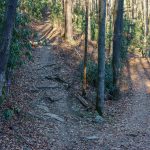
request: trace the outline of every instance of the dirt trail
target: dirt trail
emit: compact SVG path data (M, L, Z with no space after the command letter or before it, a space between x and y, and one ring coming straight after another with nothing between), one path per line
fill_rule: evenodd
M128 74L128 79L129 80L125 81L130 83L130 89L129 93L127 97L122 97L123 101L125 101L127 105L126 104L126 109L123 113L119 119L119 120L115 125L117 133L118 134L114 134L113 139L110 145L113 144L112 148L115 144L118 149L127 149L142 150L146 150L150 149L150 67L149 60L144 58L132 58L129 62L127 76Z
M149 61L143 58L135 58L130 60L127 74L132 89L126 97L123 97L120 103L126 103L126 108L123 113L111 118L111 122L108 118L105 123L96 123L93 116L90 112L83 112L83 115L75 113L73 113L83 109L76 98L73 97L68 91L67 83L72 83L72 78L74 75L70 66L66 65L64 61L57 56L57 54L51 46L45 46L34 50L33 55L33 62L28 62L24 67L17 71L14 80L12 87L12 91L9 101L12 101L13 105L17 105L21 110L20 115L15 117L13 120L6 123L1 119L0 146L0 150L78 150L150 150L150 66ZM118 110L114 110L118 113Z
M128 116L123 116L128 119L126 119L126 126L127 130L131 130L131 132L141 132L150 134L150 79L150 65L148 60L143 58L136 58L130 61L130 65L132 85L132 96L130 97L130 101L132 101L128 104L130 104L127 109L128 113ZM125 122L125 119L124 120Z

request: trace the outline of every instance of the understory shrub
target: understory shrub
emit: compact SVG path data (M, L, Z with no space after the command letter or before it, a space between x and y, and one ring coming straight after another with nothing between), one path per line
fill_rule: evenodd
M31 51L31 45L29 39L30 41L30 36L32 33L31 29L26 25L30 22L28 15L17 13L16 21L15 26L13 33L13 37L10 48L10 55L8 64L8 68L14 69L18 67L24 63L24 60L22 59L23 55L25 57L31 58L31 54L30 49Z
M98 64L92 60L88 60L87 63L87 79L88 83L92 85L93 86L97 86L98 80L98 76L97 78L98 72ZM112 69L111 62L109 59L107 62L106 60L105 71L105 92L110 93L111 93L113 89L112 74ZM80 69L84 70L83 69L83 62L81 62L80 65ZM83 74L82 72L81 77L83 80Z
M31 52L30 35L32 35L32 33L30 27L27 25L31 22L30 21L28 14L24 13L21 13L21 12L18 8L17 11L15 23L11 41L10 46L10 53L7 67L6 74L6 82L4 88L3 86L3 90L2 97L0 97L0 104L1 106L4 102L6 98L8 89L7 84L8 84L12 83L10 82L13 70L18 67L22 64L24 63L25 59L22 58L31 58ZM4 24L5 10L5 1L0 1L0 42L2 42L2 36ZM6 110L4 114L8 119L11 114L11 111L7 110Z

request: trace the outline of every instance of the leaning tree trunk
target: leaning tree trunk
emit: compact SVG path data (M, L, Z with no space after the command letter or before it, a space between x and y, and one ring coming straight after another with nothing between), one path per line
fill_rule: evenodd
M7 5L6 14L4 24L4 26L2 40L0 47L0 98L2 95L2 90L4 85L5 79L5 71L7 66L10 50L10 44L12 37L12 33L15 20L17 4L18 0L8 0Z
M65 39L68 40L72 40L73 36L72 38L73 31L72 26L72 0L65 0L65 15L64 13L65 17Z
M106 0L99 0L99 7L100 5L99 10L99 32L98 49L98 82L97 97L96 108L99 114L101 115L103 114L104 106L104 99L105 95L104 97L105 81L104 83L105 79L105 30L106 14Z
M120 57L121 49L122 43L121 45L122 40L123 24L123 12L124 0L116 0L116 2L115 7L116 5L115 12L116 13L115 20L114 28L113 45L113 56L112 60L113 72L113 82L114 88L113 95L116 96L119 94L119 82L120 66Z

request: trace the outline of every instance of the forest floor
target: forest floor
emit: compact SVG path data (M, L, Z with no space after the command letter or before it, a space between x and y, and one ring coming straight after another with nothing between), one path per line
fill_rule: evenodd
M98 116L94 109L89 109L81 104L81 97L78 96L81 90L81 81L79 65L81 59L76 59L81 55L72 49L71 51L71 47L67 46L68 49L60 49L60 45L55 41L50 45L37 47L33 51L33 60L28 62L15 72L11 88L11 92L6 103L1 106L1 110L17 107L20 111L14 115L12 119L6 121L1 115L0 124L0 150L149 150L150 148L150 69L150 61L147 59L138 57L134 58L130 58L124 70L125 75L122 84L122 94L119 101L115 101L107 100L104 120ZM95 89L89 86L87 98L91 97L89 103L94 103L95 99Z

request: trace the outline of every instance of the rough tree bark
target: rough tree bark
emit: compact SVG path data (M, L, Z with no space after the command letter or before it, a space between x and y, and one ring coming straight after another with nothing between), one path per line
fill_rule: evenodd
M123 24L123 12L124 0L116 0L115 7L115 15L116 13L115 20L114 28L113 45L113 56L112 60L113 74L113 83L114 89L113 93L114 97L118 97L117 96L119 93L119 82L120 66L120 54L122 43L121 45L122 40Z
M145 24L144 22L145 26L145 43L147 43L148 29L148 0L144 0L144 18L145 22L144 20Z
M88 39L90 42L91 38L91 15L90 17L91 13L91 8L92 4L91 0L87 0L88 4Z
M113 32L112 31L112 25L113 27L112 22L113 22L112 17L111 10L112 12L112 7L111 3L112 5L112 0L107 0L107 15L108 15L107 19L108 23L109 33ZM108 50L107 57L110 57L112 52L112 36L109 36Z
M0 98L2 95L2 90L4 85L5 79L5 71L7 66L10 50L10 44L12 37L12 33L15 20L17 4L18 0L8 0L7 5L6 14L4 24L4 26L2 40L0 47Z
M65 39L69 41L70 40L72 40L73 29L72 28L72 0L65 0Z
M104 79L105 81L105 31L106 15L106 0L99 0L99 7L100 5L99 10L99 31L98 48L98 82L97 97L96 108L99 114L102 115L104 110L104 99L105 95L104 97L105 84Z
M83 71L83 89L82 94L83 96L86 95L87 81L87 58L88 44L88 40L89 36L88 38L89 30L89 26L88 28L89 24L89 16L88 18L89 12L89 0L87 0L85 6L86 4L86 17L85 32L85 44L84 59L84 64L83 68L84 66Z

